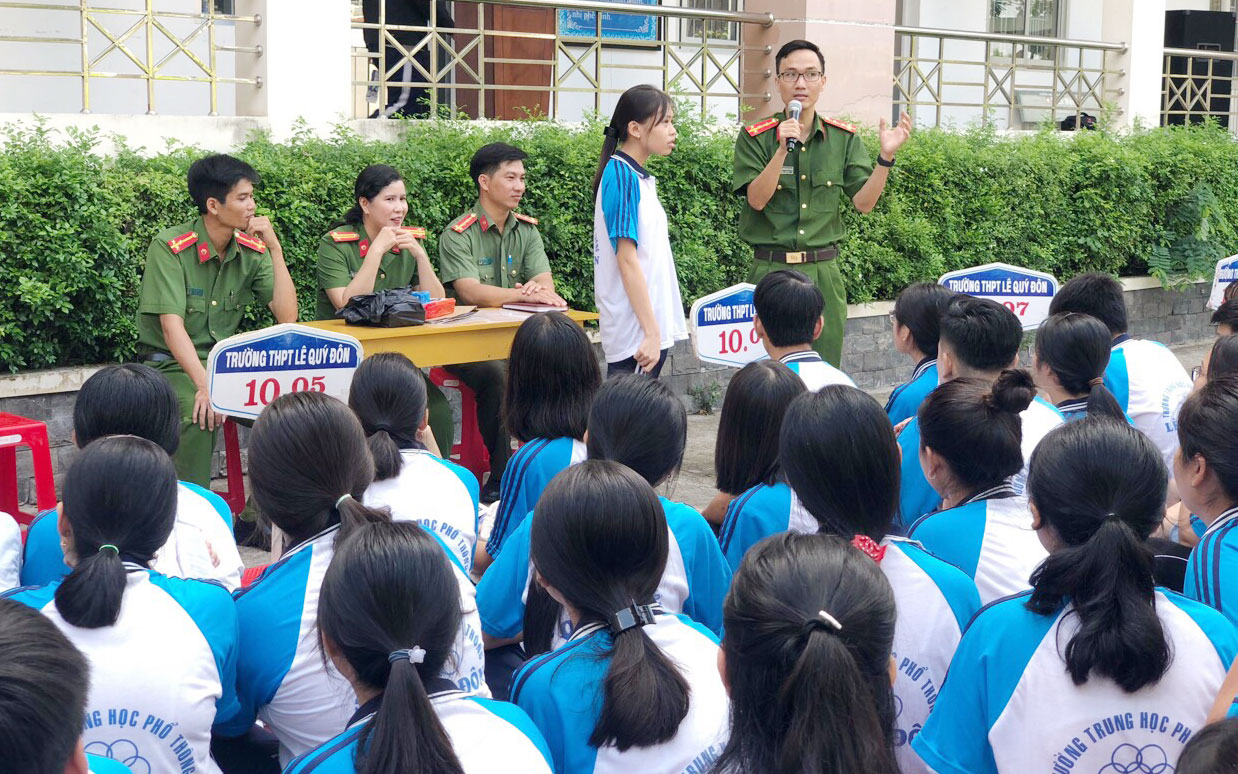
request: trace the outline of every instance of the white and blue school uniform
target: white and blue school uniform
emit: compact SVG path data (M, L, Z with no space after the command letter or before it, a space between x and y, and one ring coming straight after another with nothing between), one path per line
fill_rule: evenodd
M500 485L500 500L494 526L485 547L490 557L497 558L505 542L534 508L541 494L554 476L571 466L584 460L588 453L582 441L569 437L562 437L553 439L537 438L524 444L509 460Z
M176 520L167 542L160 548L151 564L151 570L170 577L202 579L216 581L232 591L239 588L244 565L236 545L233 533L233 518L230 508L218 494L190 482L178 482ZM71 570L64 562L57 525L58 511L52 509L38 514L28 530L22 569L22 585L45 585L65 577Z
M744 555L756 543L770 535L786 531L805 533L814 533L818 531L818 524L786 482L778 481L771 485L758 484L732 500L727 509L718 537L722 551L732 571L737 571Z
M82 738L86 753L116 760L139 771L164 772L194 771L215 774L221 771L210 756L211 727L215 722L227 722L240 710L234 688L238 655L237 614L228 591L215 583L167 577L126 561L127 576L117 623L103 628L82 628L66 623L55 606L54 597L59 581L46 586L18 589L3 595L43 612L85 656L92 668Z
M941 498L929 484L919 462L919 450L921 439L917 416L902 430L897 440L902 452L900 494L900 519L904 529L922 516L936 510L941 505ZM1043 437L1064 422L1061 412L1056 407L1037 396L1020 415L1022 428L1021 450L1024 462L1022 469L1012 477L1011 484L1016 494L1022 494L1026 483L1029 463L1033 452Z
M1188 560L1185 579L1184 594L1221 612L1238 627L1238 508L1232 508L1219 516L1207 529L1197 545L1192 550Z
M642 629L677 668L690 688L688 712L672 740L648 747L633 747L621 752L612 744L597 748L588 742L601 712L604 679L610 663L608 653L614 641L608 627L595 623L581 625L566 644L525 664L513 677L512 701L529 714L548 742L556 772L576 774L631 772L708 772L725 746L729 733L729 701L717 669L718 640L713 633L699 624L656 608L655 623Z
M1088 410L1087 408L1088 400L1087 396L1082 398L1074 398L1063 401L1056 404L1057 408L1062 415L1064 422L1068 423L1083 420L1088 416ZM1129 415L1125 415L1126 421L1133 426L1134 422Z
M815 392L828 385L839 384L855 387L854 382L847 374L822 359L818 353L810 349L805 351L790 353L781 358L781 362L798 375L805 384L808 391Z
M1172 471L1173 457L1178 446L1177 419L1180 407L1193 388L1189 376L1169 347L1158 342L1133 338L1125 334L1115 339L1103 382L1138 429L1150 438L1160 451L1167 469Z
M941 774L988 774L1036 771L1063 774L1067 772L1170 772L1189 738L1204 726L1207 714L1238 649L1238 634L1222 616L1207 607L1167 590L1157 589L1154 608L1171 646L1172 663L1158 682L1127 695L1114 681L1093 672L1083 686L1074 685L1063 660L1063 650L1080 625L1078 616L1066 615L1069 606L1051 615L1039 615L1025 608L1030 591L995 603L983 609L970 624L955 655L950 676L925 727L911 744L926 764Z
M916 415L923 400L938 384L937 359L926 357L918 363L909 381L895 388L887 400L885 410L892 424L897 424Z
M975 494L956 507L926 514L911 526L907 536L921 544L934 555L959 568L974 580L983 604L1030 588L1030 575L1048 555L1032 526L1032 517L1027 498L1016 494L1008 483Z
M435 713L444 728L465 774L485 774L502 771L526 774L549 774L551 767L550 753L543 737L526 713L513 704L469 696L450 687L446 682L427 681L426 689ZM283 774L354 774L361 737L380 709L382 698L381 694L356 710L344 731L319 747L292 761Z
M644 338L644 332L633 310L620 275L617 259L618 239L625 238L635 241L637 258L645 279L652 309L661 337L660 348L664 350L688 336L681 295L669 238L667 215L657 195L656 178L624 152L616 151L604 168L595 203L593 242L595 302L597 306L604 357L609 364L633 357Z
M89 774L133 774L133 770L127 766L120 762L109 758L88 754L87 755L88 770Z
M660 497L670 536L666 567L655 595L656 601L670 613L682 613L716 633L722 632L722 606L732 575L712 530L703 517L689 506ZM509 540L510 550L505 550L483 576L478 586L478 603L483 631L495 638L505 639L517 636L523 629L524 610L533 570L530 560L530 533L535 513L524 520ZM562 643L571 633L570 621L564 615L553 639L554 644Z
M414 521L441 539L464 568L471 570L477 537L478 505L479 489L469 490L457 471L458 466L423 449L400 450L403 463L396 476L371 483L362 498L365 505L376 508L387 507L396 521ZM466 475L476 486L476 478L466 471Z
M5 512L0 511L0 591L17 587L21 585L21 574L23 549L21 529L14 518Z
M322 654L316 624L321 583L332 558L339 525L335 525L287 550L281 559L268 567L253 584L235 594L242 648L237 671L237 689L241 710L232 721L215 728L221 736L234 737L245 734L256 718L261 720L280 740L280 759L283 764L329 740L344 727L357 706L351 686ZM469 616L466 610L457 642L458 659L450 659L443 677L458 686L475 682L484 690L484 651L479 632L469 632ZM463 572L457 561L452 563L458 582ZM444 545L444 552L451 558L452 552ZM462 609L469 603L462 598Z

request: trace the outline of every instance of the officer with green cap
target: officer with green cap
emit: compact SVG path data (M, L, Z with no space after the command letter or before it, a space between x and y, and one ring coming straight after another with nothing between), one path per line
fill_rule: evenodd
M460 303L485 307L499 307L510 302L544 304L566 309L566 302L555 293L550 265L535 218L515 211L525 193L525 153L517 147L497 142L478 149L470 163L470 174L479 191L479 200L470 211L452 221L439 239L439 263L441 278ZM501 478L510 454L510 438L503 425L501 407L505 384L505 365L502 360L447 366L448 370L476 393L479 430L491 456L491 472L480 497L484 503L497 499Z
M753 247L754 258L748 281L754 283L770 272L791 267L811 277L825 297L824 328L812 346L824 361L841 368L843 330L846 318L846 294L838 263L838 245L846 235L841 213L845 196L862 214L871 211L883 192L895 154L911 134L911 118L903 112L897 125L888 129L883 118L880 123L880 152L875 169L854 126L816 114L816 103L825 86L824 58L819 48L809 41L795 40L784 45L775 56L779 93L788 109L740 130L734 154L733 190L746 196L746 204L740 216L739 235ZM788 117L795 102L801 107L798 119Z
M251 302L267 304L279 323L294 322L298 314L296 293L280 244L268 217L255 215L253 188L260 178L251 166L228 155L212 155L192 163L188 173L188 190L200 212L198 219L163 230L152 241L147 253L138 306L137 320L139 356L168 379L178 396L182 417L180 446L174 458L179 478L207 488L216 429L223 419L211 410L205 359L215 343L234 334Z

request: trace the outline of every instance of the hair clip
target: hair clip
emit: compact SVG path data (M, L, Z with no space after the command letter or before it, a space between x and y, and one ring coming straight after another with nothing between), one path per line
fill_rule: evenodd
M869 537L861 534L857 534L851 539L851 544L869 557L874 561L880 563L883 559L886 548L880 545Z
M352 498L352 495L349 493L345 493L336 500L335 504L335 508L338 510L341 504L346 500Z
M418 646L412 648L393 651L389 655L389 663L393 664L403 660L406 660L413 664L423 664L426 656L426 651Z
M627 608L621 609L609 617L609 625L613 634L618 634L629 629L655 623L655 617L652 605L634 605Z
M837 631L841 631L843 627L840 622L825 610L819 610L817 616L819 619L827 624Z

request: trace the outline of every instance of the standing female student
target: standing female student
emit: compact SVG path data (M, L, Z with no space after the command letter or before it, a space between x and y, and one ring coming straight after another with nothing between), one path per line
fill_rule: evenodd
M49 585L15 590L10 597L44 612L88 659L91 677L82 739L88 752L101 751L119 760L142 761L151 772L196 771L217 774L220 770L210 755L211 724L230 721L239 710L235 689L238 648L236 609L226 589L214 583L165 577L149 568L154 554L166 542L175 522L178 494L175 468L167 452L149 440L126 435L98 439L81 450L67 474L59 526L72 572Z
M320 241L317 254L317 296L316 319L331 319L353 296L406 287L429 292L432 298L442 298L445 293L421 241L426 237L425 227L404 227L408 209L406 185L399 171L389 165L375 164L362 169L355 181L353 205ZM440 390L425 379L431 426L439 449L450 449L454 435L450 405Z
M1045 392L1061 412L1066 421L1075 421L1090 416L1103 416L1129 423L1130 419L1103 383L1104 372L1109 362L1111 338L1107 327L1097 319L1081 313L1065 312L1050 316L1037 330L1033 366L1036 386Z
M896 619L895 600L889 583L869 557L835 536L783 533L764 540L751 550L736 573L724 609L725 632L719 666L731 700L731 736L713 771L717 774L763 772L900 774L892 744L897 706L891 687L895 667L892 656Z
M348 401L367 436L367 443L375 464L375 480L365 491L363 502L373 508L388 508L395 520L414 520L435 534L450 550L455 562L467 572L471 570L476 540L479 489L476 477L461 467L428 451L419 439L427 426L426 388L420 370L406 357L397 353L379 353L366 358L356 370L351 384Z
M594 278L596 303L608 376L619 373L645 373L657 378L673 343L688 337L680 291L669 236L667 215L657 195L656 180L644 167L650 156L667 156L674 150L673 103L668 94L650 85L638 85L622 93L607 129L593 185L595 204L594 227Z
M1238 633L1219 613L1182 596L1154 587L1151 557L1143 542L1162 519L1167 482L1163 461L1153 442L1124 422L1086 421L1066 424L1047 435L1032 456L1028 487L1037 531L1051 554L1033 575L1032 590L985 607L969 625L932 714L912 747L939 774L977 774L1027 771L1034 760L1043 771L1170 771L1189 737L1201 729L1238 648Z
M533 519L531 549L537 582L571 617L573 633L566 644L524 666L515 676L511 699L529 714L547 739L556 771L577 774L599 771L666 772L706 771L726 743L727 701L717 668L717 638L704 627L666 611L657 601L657 590L669 556L668 532L659 501L649 484L628 468L613 462L589 460L560 474L546 489ZM548 642L558 616L532 616L527 639Z
M633 470L654 488L669 480L680 467L686 442L687 422L683 404L665 383L639 376L629 375L607 380L598 391L589 414L587 448L589 459L615 461ZM658 602L671 613L683 613L715 632L721 632L721 606L732 576L713 532L702 516L688 505L659 497L668 531L669 555L658 591ZM537 518L537 510L514 531L505 549L478 584L478 603L484 632L494 639L510 639L522 635L527 597L539 595L530 564L531 525ZM537 645L525 638L525 651L541 652L571 635L570 617L564 614L553 638Z
M390 520L390 513L365 506L359 501L374 478L374 466L361 425L351 410L339 401L321 393L301 392L281 396L264 409L250 435L250 474L254 497L263 514L287 536L287 547L278 561L268 567L259 579L236 595L241 644L237 675L237 691L242 710L234 718L215 727L220 737L241 737L259 717L279 740L281 765L329 739L343 729L356 706L347 682L334 667L324 663L314 630L322 581L338 542L364 523ZM480 671L480 666L466 649L443 676L457 683Z
M498 512L485 550L491 559L498 556L504 542L532 510L545 486L560 471L586 458L584 439L590 405L602 379L592 347L583 329L561 313L550 312L532 316L521 324L514 337L509 357L503 412L509 433L522 445L509 461L501 485Z
M975 582L984 603L1027 589L1032 572L1047 554L1032 528L1032 519L1026 497L1016 494L1009 480L1023 467L1021 413L1027 409L1036 391L1027 371L1007 368L993 384L974 378L956 379L940 386L928 396L919 409L920 442L919 455L925 478L942 499L941 508L921 517L908 529L908 535L936 555L966 572Z
M351 685L358 706L343 732L289 764L285 774L328 772L343 774L477 774L504 771L550 774L550 762L544 739L525 713L510 704L468 696L440 676L452 657L452 646L461 622L454 596L456 583L450 565L432 535L414 523L377 523L362 526L341 543L323 580L317 617L322 650Z
M944 286L936 283L923 282L908 286L898 296L891 314L892 334L896 350L911 359L916 365L910 380L897 388L890 394L885 409L893 425L915 416L917 409L927 395L938 386L937 358L941 318L954 294Z
M953 652L968 621L981 605L975 586L961 571L928 553L918 544L889 536L898 507L899 451L888 417L877 402L857 388L834 385L797 397L784 418L779 454L787 479L811 521L789 527L794 531L827 533L848 540L874 560L892 587L898 612L893 644L898 671L893 690L899 706L893 732L897 760L904 774L918 774L926 771L907 744L924 721L945 679Z
M806 390L803 380L779 361L766 360L748 364L734 376L728 386L721 413L715 448L715 474L718 493L711 508L722 499L719 539L723 552L727 553L737 527L771 520L782 525L773 527L771 531L786 529L791 514L801 509L784 480L778 460L778 444L784 415L791 402ZM733 571L737 567L740 556L726 556ZM741 534L737 540L741 543L753 543ZM750 513L761 513L760 517L752 518Z

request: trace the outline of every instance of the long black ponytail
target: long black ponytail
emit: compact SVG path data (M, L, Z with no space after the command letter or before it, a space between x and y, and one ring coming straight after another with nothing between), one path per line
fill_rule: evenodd
M364 359L354 374L347 402L361 422L375 466L374 481L381 481L396 477L403 466L402 450L422 447L416 439L417 432L425 418L427 395L425 383L415 365L404 355L396 353L379 353Z
M359 200L363 198L370 200L374 199L382 190L392 183L403 179L402 175L393 167L381 164L366 166L359 174L355 181L354 188L354 204L344 215L342 219L333 223L329 228L333 229L348 225L360 228L364 219L364 213Z
M736 573L724 606L725 635L722 642L732 703L730 739L714 770L722 774L765 772L781 774L836 774L861 771L867 774L899 774L893 747L894 700L889 671L896 617L892 588L874 561L836 536L778 533L758 543L745 556Z
M1050 554L1031 576L1033 591L1027 605L1030 610L1047 615L1056 613L1067 599L1080 624L1062 653L1074 684L1084 685L1092 672L1111 679L1129 694L1158 681L1170 665L1170 647L1154 607L1153 558L1144 541L1162 521L1167 483L1166 473L1160 453L1146 436L1125 423L1091 418L1057 427L1040 442L1031 459L1027 488L1032 505L1039 516L1041 529L1051 528L1064 546Z
M426 684L440 676L449 658L460 624L459 589L446 556L435 539L414 522L376 522L359 527L340 543L322 582L318 612L319 636L350 665L360 683L382 693L382 702L373 722L366 727L357 749L356 771L360 774L464 774L444 727L432 707Z
M630 122L643 123L652 119L656 125L674 106L669 94L652 85L642 84L627 89L620 97L605 132L603 145L592 185L593 196L595 200L606 165L617 149L628 137L628 126Z
M167 453L154 442L133 436L105 436L89 443L76 458L64 481L64 515L73 529L73 552L77 558L72 571L59 585L54 594L56 608L67 623L84 628L100 628L114 625L119 615L127 574L124 561L146 566L167 541L175 522L177 499L176 469Z
M649 483L621 464L599 460L588 460L557 475L541 495L531 527L530 560L545 583L559 592L582 617L576 624L607 623L614 614L635 605L652 605L669 553L668 529L660 502ZM620 750L657 745L674 737L689 708L689 686L675 665L654 643L640 625L615 633L609 653L609 664L602 686L601 711L588 743L596 747L612 743Z
M255 423L249 439L249 471L254 497L262 514L290 538L295 545L336 524L340 525L339 539L363 523L390 520L389 512L364 506L359 499L374 479L374 465L362 427L353 411L336 399L319 392L298 392L282 395L265 408Z

